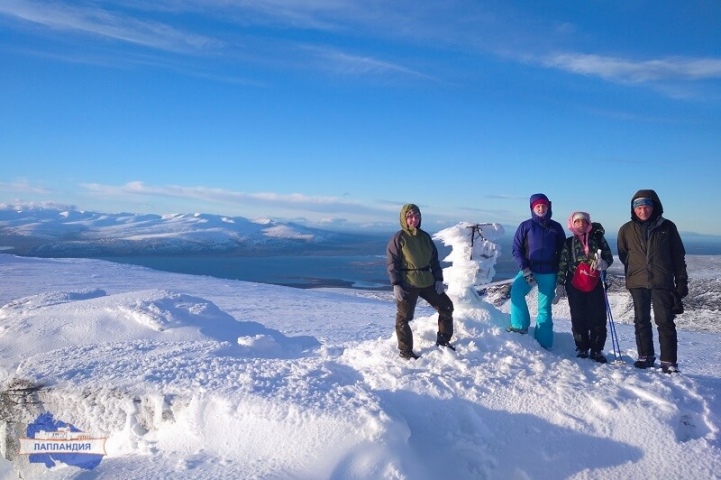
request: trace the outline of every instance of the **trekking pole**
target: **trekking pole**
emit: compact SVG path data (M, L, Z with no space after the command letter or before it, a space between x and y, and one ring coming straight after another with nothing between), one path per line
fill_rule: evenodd
M611 309L607 291L606 274L606 270L601 273L601 280L603 288L608 321L609 321L609 329L611 334L612 346L614 353L615 363L619 364L622 363L620 346Z

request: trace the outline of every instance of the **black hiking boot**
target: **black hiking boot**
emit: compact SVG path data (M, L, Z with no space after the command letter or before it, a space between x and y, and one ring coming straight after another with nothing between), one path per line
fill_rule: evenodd
M589 354L588 353L588 349L577 349L577 357L580 358L588 358Z
M506 329L507 332L517 333L522 334L526 334L528 333L527 329L517 328L511 327L513 326L508 326Z
M446 334L442 333L438 333L437 336L436 346L441 347L445 347L450 348L450 349L455 351L456 350L454 346L450 344L449 339L450 341L450 337Z
M408 350L410 351L400 351L399 356L404 359L408 360L413 359L417 359L420 357L414 353L415 352Z
M635 361L634 365L636 368L645 369L650 368L654 366L655 358L654 356L640 356L636 362Z
M449 348L454 351L457 349L451 344L447 341L443 341L445 342L436 342L436 346L441 347L445 347Z
M669 374L680 373L680 369L679 371L678 366L676 363L671 362L661 361L661 366L663 373Z
M599 351L592 351L590 354L590 358L595 361L599 363L603 364L607 363L607 358Z

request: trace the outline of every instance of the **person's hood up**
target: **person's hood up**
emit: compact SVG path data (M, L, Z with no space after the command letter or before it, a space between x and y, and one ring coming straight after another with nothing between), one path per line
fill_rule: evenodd
M631 207L631 219L635 221L640 222L640 220L637 216L634 211L633 205L634 201L638 198L649 198L653 201L654 205L652 214L648 221L652 222L663 214L663 207L661 202L657 194L654 190L650 189L643 189L637 191L633 196L630 203Z
M531 195L529 201L529 205L531 212L532 217L542 219L545 221L551 219L552 215L552 203L545 194L539 193ZM540 217L533 212L533 204L539 200L543 200L548 203L548 209L546 214L544 217Z
M414 204L407 204L402 207L399 218L400 221L401 229L408 231L410 231L406 222L406 216L409 211L416 210L420 215L420 210L418 206ZM422 216L421 217L417 228L419 229L421 228Z
M591 232L592 228L591 218L589 213L580 211L574 211L569 215L567 223L567 227L571 233L578 235ZM585 232L583 231L578 231L574 226L574 220L578 217L586 219L587 224Z

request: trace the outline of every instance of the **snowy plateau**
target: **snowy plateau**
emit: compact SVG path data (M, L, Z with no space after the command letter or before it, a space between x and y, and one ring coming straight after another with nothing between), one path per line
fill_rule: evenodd
M0 478L85 479L511 479L721 479L721 359L719 313L721 255L688 255L690 293L679 321L679 374L665 375L657 368L641 370L632 367L636 354L630 299L618 281L620 274L617 261L608 272L617 279L608 296L620 346L617 352L607 341L605 365L575 357L568 307L564 300L554 307L554 345L549 351L540 347L532 336L507 333L508 303L501 289L477 288L493 280L493 242L478 242L470 254L464 224L438 233L435 238L452 248L444 271L449 295L455 301L453 351L435 346L437 314L421 301L412 324L418 361L399 358L394 331L395 304L390 290L331 288L307 289L166 272L86 258L32 258L0 253L0 452ZM56 435L82 435L102 443L103 452L89 465L63 452L31 456L21 448L40 418L61 422ZM33 438L43 447L50 443L47 431ZM527 299L534 313L533 290Z

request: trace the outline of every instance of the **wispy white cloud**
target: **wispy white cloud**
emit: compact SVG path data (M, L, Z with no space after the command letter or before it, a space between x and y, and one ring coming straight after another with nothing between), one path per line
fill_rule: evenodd
M26 0L6 0L0 3L0 13L59 31L83 33L173 52L194 52L205 49L222 47L224 43L217 39L178 29L163 23L137 19L123 13L93 7L72 5L68 3L55 3Z
M96 195L119 197L133 195L138 195L195 200L206 202L222 202L226 204L246 205L251 204L273 208L282 208L288 210L329 213L375 214L388 211L387 209L368 205L333 196L312 196L298 193L284 194L269 192L246 193L224 189L199 186L189 187L175 185L161 186L151 186L139 181L135 181L118 186L98 184L94 183L81 185L85 190Z
M262 25L311 30L340 31L357 24L374 25L378 23L372 18L387 16L389 10L393 8L393 4L387 3L381 7L367 0L236 0L232 1L222 0L158 0L142 8L180 12L189 12L223 18L239 25Z
M227 65L259 64L282 69L312 68L345 76L388 78L403 77L437 81L439 68L426 53L447 51L473 56L490 56L625 84L650 86L665 95L680 98L693 96L689 84L721 78L721 58L703 58L667 56L637 60L619 55L563 51L559 45L569 45L585 33L582 26L565 22L559 23L503 3L479 3L460 0L439 4L432 2L345 0L183 0L82 2L29 0L5 0L0 3L0 15L20 19L61 32L75 32L176 53L222 52ZM411 64L409 50L417 53L426 63L421 67ZM190 16L199 20L193 24L179 23ZM457 68L473 68L473 62L461 62ZM207 73L207 78L222 79L222 75ZM187 72L198 72L204 69L187 67ZM241 83L255 83L241 76ZM222 28L213 28L220 20Z
M352 76L384 76L390 74L420 78L431 78L422 73L395 62L381 59L371 54L353 54L340 49L333 38L318 38L313 41L284 38L289 30L333 32L344 31L352 36L364 36L363 30L377 28L384 17L383 9L369 9L353 2L339 1L212 1L181 1L171 0L142 5L127 3L130 7L125 9L122 1L116 3L115 8L65 2L46 2L39 0L7 0L0 3L0 14L45 27L50 32L54 31L97 36L105 39L147 47L160 51L191 54L206 53L222 53L229 62L272 64L290 68L307 67L310 58L315 68L339 75ZM205 35L191 32L188 26L177 24L177 14L193 14L212 23L220 20L238 26L233 30L221 29L223 33ZM258 35L247 28L257 26L275 29L279 36ZM206 77L221 81L238 81L233 77L207 73ZM151 63L161 65L168 60L154 58ZM163 22L147 20L150 15L163 19ZM198 69L189 68L188 72L199 76ZM245 84L256 82L243 78L239 82ZM76 57L65 54L71 62Z
M710 88L705 84L721 80L721 58L695 58L675 56L655 59L639 60L594 54L572 53L559 53L542 57L541 63L544 67L556 69L584 76L597 77L609 82L628 85L641 86L651 89L667 97L682 100L712 99L718 101L721 97L716 88ZM536 59L529 62L536 63Z
M11 182L0 182L0 190L7 192L23 193L32 194L47 194L52 193L52 190L42 185L32 184L25 180L19 180Z
M358 76L375 75L398 75L406 77L414 77L429 80L433 79L431 76L404 66L398 64L377 59L370 56L356 55L333 49L324 49L313 48L312 50L317 58L321 60L320 65L338 74Z
M692 58L674 57L637 61L626 59L599 55L572 53L561 53L546 57L542 62L545 66L557 68L577 74L598 76L610 80L634 83L645 83L666 80L694 80L717 79L721 78L721 59L707 58Z

